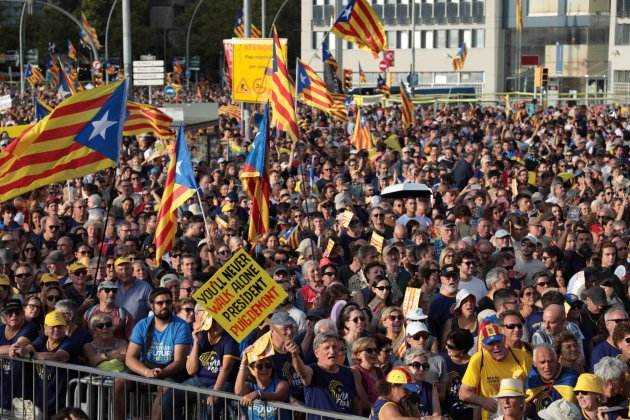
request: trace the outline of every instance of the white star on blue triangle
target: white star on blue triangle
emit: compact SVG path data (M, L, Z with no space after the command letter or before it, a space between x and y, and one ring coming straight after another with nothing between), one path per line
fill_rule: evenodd
M79 134L75 137L75 141L100 153L107 158L117 161L119 153L119 147L122 137L123 122L126 115L127 88L127 83L123 82L120 86L113 91L111 95L92 119L86 123L84 127Z
M192 163L186 142L184 128L180 127L178 131L176 150L176 174L175 183L184 187L196 190L198 187L193 172Z
M350 0L346 7L344 8L337 19L337 22L348 22L351 16L353 9L356 0Z
M311 81L305 69L301 63L299 63L298 68L298 75L297 80L298 78L297 92L300 93L311 85Z

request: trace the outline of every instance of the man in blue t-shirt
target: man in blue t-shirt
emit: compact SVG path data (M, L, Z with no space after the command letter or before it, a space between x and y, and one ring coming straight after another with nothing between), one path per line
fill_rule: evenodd
M192 342L192 336L189 324L173 314L173 302L170 290L166 288L157 288L148 297L153 314L139 321L133 329L126 355L125 364L132 372L150 379L160 379L180 382L186 377L185 366ZM165 389L159 389L152 406L152 418L160 418L161 408L161 400ZM123 401L124 395L124 384L116 382L116 391L120 393L118 401ZM123 418L124 412L124 406L120 403L115 409L120 410L118 418Z
M613 306L604 314L605 325L608 335L607 339L600 342L592 350L588 367L588 371L592 372L595 364L604 357L610 356L611 357L615 357L620 354L620 350L615 345L612 338L614 330L618 323L623 322L628 320L628 315L624 308L620 306Z
M441 285L439 294L434 297L430 304L428 322L429 331L433 337L442 337L442 330L447 320L452 317L451 311L451 307L455 302L459 284L458 270L456 266L452 265L447 265L442 270L440 274L440 279Z
M300 347L292 341L284 347L291 353L293 366L299 375L304 385L305 403L306 407L337 412L345 414L358 414L359 409L356 388L355 378L350 368L338 365L336 359L340 344L339 338L332 334L318 334L313 341L313 348L318 362L309 365L305 365L300 355ZM328 418L309 414L308 420L319 419L323 420Z

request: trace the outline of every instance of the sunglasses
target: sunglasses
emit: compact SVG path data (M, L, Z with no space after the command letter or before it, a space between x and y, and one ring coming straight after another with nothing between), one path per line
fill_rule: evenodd
M394 321L399 320L397 321L402 321L404 320L404 316L400 315L390 315L389 318L390 321Z
M521 330L523 329L523 325L519 323L515 323L511 324L505 324L504 327L509 330L512 330L516 328Z
M424 362L426 363L412 362L414 363L410 363L408 366L414 368L412 369L427 371L425 370L429 370L430 366L429 363Z
M78 276L87 275L87 270L80 269L80 270L75 271L73 274Z
M50 295L48 296L47 296L46 300L51 302L53 301L57 301L61 299L61 296L57 295Z
M428 333L424 332L420 332L410 337L412 338L412 339L417 341L421 339L425 339L425 341L428 337Z
M190 307L186 307L181 309L185 311L185 312L190 313L194 312L194 308Z
M227 250L220 250L219 249L218 254L225 255L229 254L229 251Z
M95 328L103 330L102 329L112 328L113 324L112 322L103 322L105 323L101 323L95 324Z
M387 291L391 290L391 286L375 286L374 288L380 291L384 291L388 290Z
M357 318L353 318L349 320L355 323L355 324L359 322L359 321L364 322L366 321L366 318L364 317L355 317Z
M171 257L172 258L178 258L182 255L177 253L176 254L172 254Z
M50 225L47 227L51 230L55 230L59 229L59 226L55 225Z
M30 273L18 273L20 274L15 274L15 277L18 278L24 278L32 276L32 274Z
M105 288L100 290L104 291L106 293L117 293L117 289L111 288Z
M363 351L371 355L374 354L375 354L379 351L375 348L366 348L361 351Z
M267 362L265 363L256 363L254 366L256 370L268 369L272 369L272 367L273 367L271 362Z
M13 315L21 315L22 313L22 311L18 309L12 309L4 311L4 314L9 317Z
M274 260L276 264L286 264L288 260L286 259L276 259Z
M536 286L541 287L545 287L549 285L549 282L538 282L537 281Z
M180 290L185 291L188 293L190 293L194 290L193 289L192 287L187 287L185 288L180 288Z
M582 395L587 395L590 393L587 391L578 390L580 391L575 391L575 393L577 396Z
M449 343L446 343L445 345L447 349L452 350L457 350L457 347Z

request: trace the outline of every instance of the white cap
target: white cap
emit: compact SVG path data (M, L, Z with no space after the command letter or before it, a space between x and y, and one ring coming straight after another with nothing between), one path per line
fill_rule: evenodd
M427 326L422 322L414 322L409 324L406 328L406 335L409 336L413 336L418 333L421 332L429 332Z
M451 312L453 312L460 308L462 304L468 297L473 296L472 292L471 292L466 289L461 289L457 292L456 297L456 301L450 308Z
M406 317L408 321L416 322L423 321L427 319L428 319L428 315L424 313L422 308L417 308L411 311L410 311Z
M499 229L495 232L494 237L499 239L507 237L511 236L510 235L508 231L504 229Z

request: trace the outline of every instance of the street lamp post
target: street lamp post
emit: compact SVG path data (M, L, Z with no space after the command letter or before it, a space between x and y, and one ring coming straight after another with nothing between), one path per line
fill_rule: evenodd
M105 60L106 65L109 61L109 51L108 47L109 33L109 29L111 21L112 16L118 1L119 0L114 0L110 9L106 23L105 34L104 46ZM108 84L109 80L109 76L107 71L105 73L106 77L106 81Z
M190 67L190 37L192 25L195 17L201 4L205 0L198 0L196 4L190 19L189 22L186 35L186 49L185 53L186 61L186 69L188 70ZM187 89L189 89L190 80L187 76Z
M23 98L25 93L25 86L24 63L24 46L23 27L24 17L26 12L27 2L25 1L22 8L20 16L19 27L19 55L18 62L20 74L20 97Z

